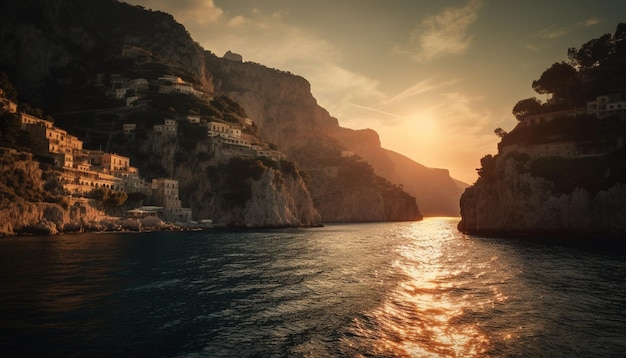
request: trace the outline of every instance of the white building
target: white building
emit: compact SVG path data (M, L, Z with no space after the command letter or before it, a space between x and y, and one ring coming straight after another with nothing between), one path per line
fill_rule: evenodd
M152 191L152 202L155 204L163 207L163 213L166 220L175 221L187 222L191 221L192 213L191 208L183 208L179 199L178 180L160 178L158 179L153 179L151 187Z
M154 132L160 135L172 136L176 136L177 134L177 125L175 120L171 119L165 119L164 124L158 124L153 126L153 132Z
M192 114L188 114L187 116L187 120L191 123L198 124L200 123L200 115Z
M198 90L194 87L192 83L185 82L179 77L170 75L166 75L158 78L160 83L159 88L159 93L171 93L176 92L191 95L198 97L202 97L205 95L203 91Z
M600 119L613 116L617 116L621 118L625 118L626 104L626 100L622 99L622 95L602 95L604 96L599 96L593 101L587 102L587 113L595 116Z
M134 123L127 123L123 124L123 133L125 134L129 134L134 133L134 132L136 129L136 124Z

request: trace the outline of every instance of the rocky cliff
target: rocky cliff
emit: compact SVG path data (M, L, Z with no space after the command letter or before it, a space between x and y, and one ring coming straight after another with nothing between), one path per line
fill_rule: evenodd
M314 207L305 184L301 176L297 172L287 173L280 170L271 168L265 168L255 177L245 178L245 184L249 185L250 198L242 205L235 204L224 195L214 196L210 206L212 208L211 215L217 225L223 226L246 227L281 227L316 226L321 224L321 217ZM222 182L215 189L227 194L229 184Z
M540 175L532 168L537 166L537 161L530 160L524 155L495 156L492 164L483 166L486 171L476 183L465 191L460 200L462 220L459 224L459 230L468 234L544 236L551 235L609 237L623 237L626 233L626 186L617 182L599 187L595 186L585 188L591 178L564 188L564 179L554 180L544 175ZM608 167L602 167L595 173L591 170L583 170L601 181L607 174ZM577 172L571 168L564 173L569 176L576 176ZM579 162L572 166L585 165ZM593 158L597 161L603 159Z
M160 69L169 73L175 73L187 80L198 84L208 91L212 91L211 74L205 69L204 50L190 38L184 27L175 21L171 15L162 12L152 11L111 0L78 1L74 0L7 0L0 4L0 27L0 64L10 75L11 79L23 100L54 113L82 108L76 100L89 101L97 100L98 91L94 91L93 84L97 73L119 73L125 75L145 75L145 68ZM127 65L133 49L141 50L141 59L147 66L142 70Z
M106 146L132 158L143 174L152 177L160 175L171 176L181 181L181 200L202 215L213 215L209 205L215 195L212 184L201 182L216 165L208 148L195 149L183 148L187 142L184 138L157 146L151 151L137 149L146 148L146 132L164 116L164 109L154 109L168 100L154 99L144 107L111 113L104 110L120 104L104 95L103 83L113 74L128 78L156 79L158 75L173 74L216 96L225 95L239 102L258 127L260 136L265 140L275 144L307 174L307 183L314 203L325 221L375 221L419 219L421 215L412 195L398 191L396 178L389 176L390 182L377 179L383 172L377 164L359 172L366 178L357 186L346 180L354 163L362 158L342 159L342 150L351 150L367 160L357 147L342 141L337 120L317 104L305 79L282 71L267 68L261 65L220 58L202 49L170 15L152 11L111 0L96 0L88 2L73 0L9 0L0 5L0 37L3 49L0 53L0 67L8 73L22 99L53 114L59 126L79 135L86 135L86 145ZM125 121L137 122L140 134L136 139L144 142L132 143L111 133ZM215 115L206 104L193 104L184 108L174 107L180 113L200 107L207 109L206 116ZM208 171L189 170L186 166L196 169L196 164ZM276 222L283 222L286 214L276 216ZM376 155L385 156L385 151L378 147ZM93 140L99 132L104 141Z
M420 209L404 206L409 211L398 216L392 211L386 211L385 207L396 205L389 201L399 200L398 196L383 196L386 187L375 176L384 177L394 184L400 184L413 189L439 185L440 182L425 180L425 176L412 174L400 175L394 162L380 145L377 132L370 130L358 131L340 127L337 120L318 104L311 93L310 84L303 78L286 72L268 68L259 64L230 61L207 53L207 66L213 73L215 91L234 99L245 107L249 115L257 121L261 135L278 146L299 164L311 177L311 191L316 205L325 221L376 221L416 219L421 217L421 204L428 208L427 215L458 215L458 200L459 190L455 185L448 195L453 197L452 202L446 196L432 195L425 200L417 199ZM339 174L350 171L350 161L342 159L342 151L354 153L371 164L371 172L361 171L362 175L370 177L359 182L347 182L335 176L324 175L324 169L337 167ZM410 168L421 166L407 158L403 164ZM445 210L429 210L437 206L436 202L444 202ZM426 190L410 190L409 195L416 197ZM436 193L450 189L442 186ZM366 187L363 182L368 181L372 184ZM343 168L344 163L349 167Z

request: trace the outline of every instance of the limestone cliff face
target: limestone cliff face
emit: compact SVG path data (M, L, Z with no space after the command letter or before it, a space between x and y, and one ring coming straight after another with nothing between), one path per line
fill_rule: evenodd
M588 190L578 188L569 193L555 193L553 182L521 170L523 164L516 158L510 157L498 161L495 172L496 176L488 180L481 178L463 194L460 201L462 220L459 224L459 231L471 234L502 234L543 235L558 234L621 236L626 234L626 194L626 187L618 184L591 195Z
M242 104L250 118L254 119L264 139L272 143L278 144L280 148L290 154L295 151L317 140L321 140L323 144L329 142L328 133L338 127L337 119L331 117L326 110L319 106L310 91L310 85L304 78L257 64L236 62L219 58L207 52L206 58L207 66L214 76L213 81L216 94L223 94Z
M273 168L266 168L258 179L248 177L247 182L250 186L251 197L240 205L233 205L232 201L225 200L223 196L216 195L211 204L213 220L217 225L235 227L284 227L317 226L321 224L321 218L314 206L302 177L297 173L287 174ZM218 192L225 190L225 182L214 186Z
M154 137L140 143L138 148L146 158L141 164L143 168L140 172L155 176L158 172L150 173L150 168L160 168L159 175L174 178L179 181L179 195L183 206L192 208L194 219L211 219L219 225L234 227L254 227L315 226L321 224L320 216L315 208L306 184L300 172L292 162L286 161L275 162L267 160L244 159L227 154L228 145L221 142L216 143L206 138L197 142L193 148L184 148L185 137L181 133L178 137Z
M211 54L206 54L207 66L213 75L216 94L224 94L242 104L249 116L255 120L264 139L276 144L305 171L309 174L310 180L308 182L314 202L324 221L375 221L404 220L410 216L414 221L422 216L416 205L406 206L392 203L392 201L399 200L399 196L383 196L384 186L377 183L376 174L384 176L385 169L378 171L374 168L359 171L363 180L346 181L341 176L323 174L325 169L336 167L339 174L349 172L354 163L342 159L341 154L342 150L353 150L357 155L368 146L356 141L347 146L342 140L342 133L352 130L339 127L337 119L332 117L326 110L319 106L311 93L310 84L303 78L292 74L272 69L253 63L241 63L218 58ZM368 160L377 156L386 157L379 144L370 155L362 157ZM393 206L406 208L407 212L384 209ZM389 172L393 171L393 164L390 164ZM377 139L377 134L371 131Z

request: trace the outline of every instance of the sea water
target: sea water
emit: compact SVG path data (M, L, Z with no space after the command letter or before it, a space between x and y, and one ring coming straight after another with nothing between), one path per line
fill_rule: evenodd
M0 240L0 350L5 357L25 356L240 357L365 357L609 357L626 355L626 254L619 250L544 241L467 236L456 231L457 218L429 218L419 222L330 225L321 228L248 231L167 232L134 234L84 234L41 237L17 237Z

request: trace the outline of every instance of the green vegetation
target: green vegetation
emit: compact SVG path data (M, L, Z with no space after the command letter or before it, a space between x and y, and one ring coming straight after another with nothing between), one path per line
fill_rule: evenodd
M299 175L299 170L294 162L282 160L277 162L267 158L248 159L242 158L232 158L226 163L217 168L211 168L209 175L212 175L214 180L220 180L223 188L222 197L227 204L231 206L243 206L251 197L251 181L255 181L261 179L262 174L269 170L274 170L276 176L281 173L295 177Z
M608 119L600 120L593 116L582 115L577 117L560 117L537 125L517 127L502 138L501 145L520 144L534 144L563 141L575 141L592 140L603 137L609 137L616 134L622 133L626 133L626 123L617 119Z
M17 92L10 81L7 75L4 71L0 71L0 88L4 94L5 97L10 100L14 102L17 102Z
M262 160L257 160L238 158L231 158L229 162L219 168L220 173L224 184L224 190L222 194L223 199L231 206L243 206L250 198L252 193L251 190L250 180L259 180L264 172L268 169Z
M31 135L26 131L21 129L21 125L18 116L16 115L0 109L0 146L15 148L21 150L30 151L34 144Z
M543 104L534 97L519 101L513 108L513 113L519 121L528 115L552 112L560 110L586 106L586 103L600 95L614 93L623 93L626 89L626 39L626 23L619 23L614 34L606 34L600 37L589 41L578 48L570 48L567 52L569 63L563 62L557 62L543 72L539 79L532 82L532 88L539 94L552 94L552 100Z
M33 202L41 202L44 198L43 182L40 176L33 175L33 171L32 162L24 158L17 158L13 154L3 153L0 157L0 202L22 200Z
M108 188L98 188L93 190L90 194L91 197L101 203L101 204L106 211L109 212L118 208L123 205L126 201L128 197L127 193L123 191L115 191Z
M599 158L595 157L568 158L554 157L539 158L530 162L530 173L534 176L542 177L552 182L556 193L571 193L577 188L584 188L592 195L601 190L605 190L617 183L626 183L626 150L622 149L606 157Z
M487 181L491 181L495 177L496 157L491 155L487 155L480 159L481 168L476 169L480 178Z

